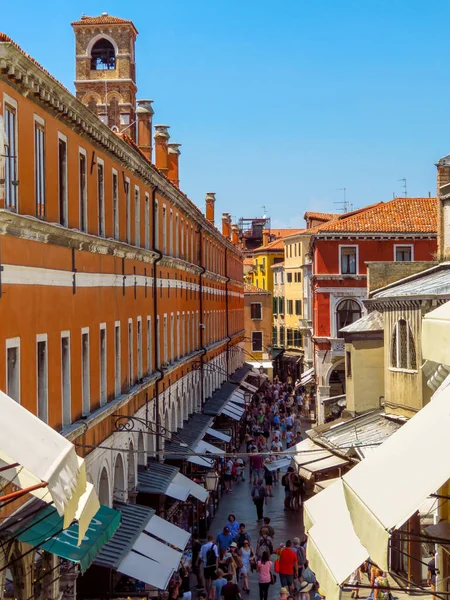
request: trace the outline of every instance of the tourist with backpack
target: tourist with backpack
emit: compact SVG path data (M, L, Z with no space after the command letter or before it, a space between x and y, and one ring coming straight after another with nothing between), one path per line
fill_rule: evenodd
M207 597L210 598L212 589L212 582L216 576L216 571L218 564L218 559L219 555L217 546L214 542L214 538L212 535L208 535L207 542L202 545L200 552L200 558L202 562L204 571L205 587L207 593Z

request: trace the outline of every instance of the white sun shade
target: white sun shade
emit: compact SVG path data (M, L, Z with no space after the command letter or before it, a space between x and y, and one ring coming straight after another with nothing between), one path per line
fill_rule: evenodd
M121 573L127 575L161 590L165 590L169 582L174 570L170 567L152 560L131 550L126 556L117 569Z
M182 550L184 550L190 538L190 533L178 527L155 515L153 515L145 527L145 531L166 542Z

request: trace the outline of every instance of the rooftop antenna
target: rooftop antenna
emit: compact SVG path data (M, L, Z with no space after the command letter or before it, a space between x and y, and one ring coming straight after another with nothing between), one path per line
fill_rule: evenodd
M399 181L403 182L404 192L404 197L407 197L407 180L406 178L402 178L397 181Z
M346 196L346 188L337 188L337 191L342 191L343 193L343 199L344 200L335 202L333 203L340 206L343 213L347 213L353 209L353 205L347 201Z
M266 208L264 204L263 206L260 207L263 209L263 217L265 220L266 216Z

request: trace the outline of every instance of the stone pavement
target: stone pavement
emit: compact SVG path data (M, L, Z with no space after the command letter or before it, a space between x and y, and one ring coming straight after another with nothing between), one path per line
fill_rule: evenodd
M245 523L247 532L251 535L252 547L255 549L261 523L257 523L256 509L251 498L251 486L248 481L248 466L245 475L246 481L234 486L232 493L223 495L220 502L219 507L213 521L210 531L215 537L225 525L229 514L233 513L239 523ZM271 523L275 530L274 547L287 540L303 534L303 518L302 511L284 511L283 505L284 497L284 488L279 485L273 487L274 498L267 498L268 502L264 508L264 516L270 517ZM252 573L249 577L251 591L249 595L242 593L243 600L247 597L251 600L259 600L259 593L256 573ZM279 581L269 588L269 600L277 598L280 587Z

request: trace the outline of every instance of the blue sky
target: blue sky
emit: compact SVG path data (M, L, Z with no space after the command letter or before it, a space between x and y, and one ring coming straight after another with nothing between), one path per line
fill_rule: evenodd
M217 192L216 219L220 223L220 212L228 211L236 218L262 216L264 206L274 226L302 226L304 210L337 211L343 186L353 207L391 199L393 194L403 194L401 179L406 176L409 196L435 194L435 161L450 151L450 124L447 107L450 90L447 55L450 3L443 0L154 0L125 3L117 0L72 0L66 3L3 0L0 29L9 35L72 91L74 75L74 40L70 22L84 14L97 15L104 12L133 20L138 30L137 55L138 98L153 98L155 113L154 122L171 125L171 141L181 143L180 174L182 189L202 208L205 191Z

